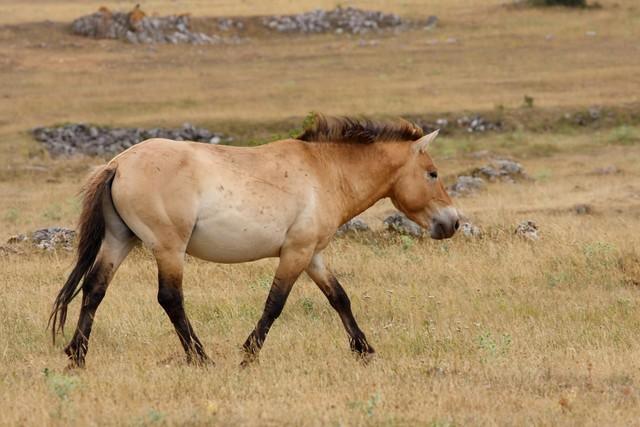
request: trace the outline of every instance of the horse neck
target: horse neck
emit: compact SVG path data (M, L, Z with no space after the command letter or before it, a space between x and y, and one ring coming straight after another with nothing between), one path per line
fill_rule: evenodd
M331 186L339 209L340 220L344 222L359 214L383 198L388 197L395 182L398 170L406 161L410 151L408 143L381 142L366 145L356 144L341 144L319 143L318 148L322 151L323 168L333 182Z

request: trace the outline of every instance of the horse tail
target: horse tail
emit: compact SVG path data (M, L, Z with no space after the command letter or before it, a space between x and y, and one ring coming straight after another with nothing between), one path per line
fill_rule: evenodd
M103 209L103 199L109 195L116 170L115 165L109 164L95 171L86 182L82 190L83 200L81 215L79 220L78 235L77 261L71 273L55 299L47 327L51 326L52 336L54 345L57 331L64 332L64 326L66 321L68 304L78 295L82 288L80 284L82 280L92 268L100 250L105 234L105 219Z

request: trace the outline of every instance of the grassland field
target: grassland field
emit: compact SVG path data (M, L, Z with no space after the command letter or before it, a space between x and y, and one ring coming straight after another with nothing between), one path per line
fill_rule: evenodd
M178 126L186 121L236 136L236 144L264 143L298 126L307 112L417 117L476 112L517 118L507 131L476 134L455 133L441 137L431 151L446 181L488 161L472 154L481 150L520 161L534 180L515 184L494 183L475 196L455 199L458 207L485 232L481 238L436 241L390 236L381 231L381 220L394 209L384 200L361 215L375 228L372 233L334 240L326 252L327 260L350 295L355 315L378 354L366 367L352 357L340 320L307 276L295 285L284 312L271 330L258 365L240 371L240 346L261 313L276 263L273 259L240 265L218 265L188 258L184 288L188 315L216 366L207 368L187 366L171 324L156 301L156 266L146 249L136 249L119 270L96 317L85 370L67 371L62 348L71 331L53 345L45 327L53 299L73 264L73 253L30 250L0 254L0 425L383 425L387 426L530 425L603 426L640 425L640 125L640 6L633 0L600 1L602 8L581 10L514 7L502 0L356 1L344 4L395 12L407 17L439 16L438 28L362 37L377 42L360 47L359 38L333 35L255 37L234 46L138 46L117 41L85 39L69 34L68 22L103 5L124 10L134 5L122 1L0 0L0 239L45 226L74 226L79 212L78 190L85 175L104 158L50 158L28 132L35 126L78 121L113 126ZM160 14L189 12L195 17L295 13L336 4L330 1L180 1L150 0L141 7ZM594 106L626 113L600 126L531 125ZM529 218L540 226L540 240L530 242L513 235L515 224ZM575 205L588 204L593 212L578 216ZM619 173L599 174L594 171L614 164ZM78 301L71 308L69 330L77 319ZM533 108L522 106L525 94L534 98Z

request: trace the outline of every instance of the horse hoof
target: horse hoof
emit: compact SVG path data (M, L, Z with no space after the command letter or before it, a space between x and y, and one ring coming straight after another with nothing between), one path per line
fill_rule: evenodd
M79 361L77 360L70 359L68 363L64 369L64 372L70 372L78 370L83 369L85 368L85 364L84 360Z
M375 351L361 351L363 352L354 351L353 353L356 358L356 360L362 364L363 365L369 365L374 359L375 355Z
M81 369L85 367L85 362L84 355L78 354L77 350L75 350L70 347L65 347L64 351L68 358L69 362L65 369L67 371L77 369Z

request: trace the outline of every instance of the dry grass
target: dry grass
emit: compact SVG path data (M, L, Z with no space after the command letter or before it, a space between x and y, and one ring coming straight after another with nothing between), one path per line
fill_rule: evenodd
M299 424L448 425L465 424L622 425L638 420L640 351L638 303L640 259L638 232L640 225L638 146L590 146L576 154L561 152L549 158L533 157L524 163L538 181L525 185L494 184L483 195L459 200L459 205L485 229L486 238L470 241L460 236L445 242L384 239L380 237L336 240L327 251L329 261L350 293L358 319L378 351L376 362L364 368L351 357L340 321L316 288L306 277L296 285L284 313L271 332L258 367L239 371L239 346L259 316L276 261L269 260L234 267L189 260L185 282L188 311L216 366L209 369L187 367L169 322L156 301L155 266L148 253L138 250L122 266L98 314L86 371L66 373L60 346L52 347L44 328L51 301L73 261L66 253L15 255L2 258L1 338L3 391L0 406L13 409L1 413L0 424L157 424ZM18 229L51 222L40 216L62 200L58 223L71 224L76 214L70 196L77 185L74 174L37 188L43 176L23 176L0 188L4 195L9 188L23 189L9 205L18 206ZM542 239L534 244L512 236L513 223L531 217L542 227ZM442 171L457 171L479 163L459 156L440 162ZM589 175L593 167L616 163L625 173L612 176ZM375 225L391 207L384 202L364 214ZM595 214L577 217L570 208L577 203L592 203ZM559 137L557 143L575 147L585 143L582 135ZM77 302L70 318L77 316Z
M640 414L640 176L638 128L625 127L589 132L525 133L445 138L433 149L443 174L454 174L485 162L465 155L480 148L518 157L536 181L517 185L495 184L479 196L457 200L460 207L486 231L483 239L469 241L462 236L443 242L367 237L335 240L326 256L351 296L356 316L379 354L369 367L352 359L340 321L323 297L306 276L296 285L285 310L268 337L259 365L241 372L239 347L259 316L275 264L274 259L229 267L189 259L185 281L187 312L217 366L207 369L186 366L170 323L155 300L156 276L153 261L145 250L136 250L120 269L98 313L85 371L65 372L61 341L54 347L44 329L51 302L73 263L71 254L28 252L0 257L0 425L203 425L637 425ZM96 159L50 160L24 132L30 126L68 120L119 124L175 124L185 120L207 123L301 116L310 109L388 114L518 105L526 92L548 107L637 102L639 56L628 53L636 48L638 11L630 1L588 12L509 10L494 2L454 2L450 9L437 0L432 7L443 19L442 30L383 38L379 46L359 49L354 40L314 37L291 40L276 37L237 47L160 47L156 50L77 39L38 25L0 28L0 237L46 225L73 225L79 211L75 195L80 181ZM0 3L1 19L12 24L47 18L65 20L97 8L98 2L82 3L41 1L19 6L15 1ZM199 2L178 4L200 14L237 14L300 7L306 2ZM541 241L528 243L513 236L513 225L531 217L541 226ZM364 214L376 225L392 207L383 202ZM594 214L578 216L570 209L579 202L593 205ZM599 176L589 172L613 163L622 174ZM165 12L177 7L175 3L153 1L145 8ZM410 0L398 7L406 13L429 10ZM425 40L458 37L463 43L430 45ZM583 32L595 28L602 37L587 40ZM550 31L557 35L550 45L543 38ZM29 42L17 40L19 31L28 33ZM75 321L79 302L75 302L70 317ZM46 42L46 49L28 46Z

